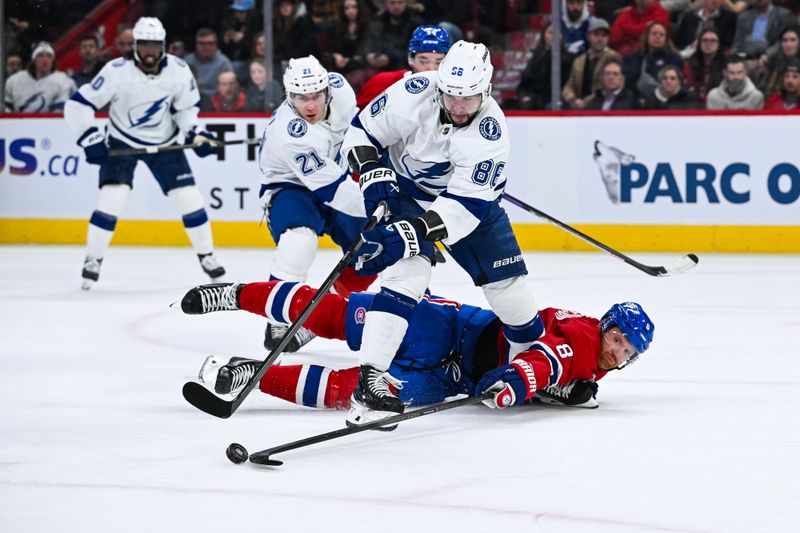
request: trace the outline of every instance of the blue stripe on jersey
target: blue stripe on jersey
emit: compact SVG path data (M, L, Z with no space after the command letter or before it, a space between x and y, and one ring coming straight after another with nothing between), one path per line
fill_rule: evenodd
M483 220L488 213L492 206L493 201L487 201L474 198L469 198L456 195L446 191L441 194L441 196L457 201L460 204L476 218L479 220Z
M346 173L339 178L335 181L328 184L317 189L312 191L314 195L318 198L323 202L330 202L334 197L339 185L343 183L347 176Z
M413 199L428 202L433 202L436 198L436 196L428 193L418 187L414 181L401 174L397 173L396 177L402 191Z
M380 292L374 297L369 311L372 312L376 311L389 313L403 318L408 319L418 302L414 299L386 288L381 288Z
M92 103L88 100L78 91L73 94L70 99L78 103L91 107L95 111L97 111L97 107Z
M162 142L151 142L140 139L127 133L117 124L109 116L109 119L112 124L121 135L130 140L140 144L151 146L160 146L172 142L177 136L179 132L179 128L176 125L175 129L169 138Z
M302 402L304 406L317 407L317 399L321 377L324 369L324 367L316 365L309 365L303 389Z
M351 125L362 130L366 135L369 141L381 152L386 150L377 139L368 132L361 122L358 114L356 114L352 120Z
M551 367L550 377L548 382L548 386L556 384L560 378L563 370L561 365L557 358L549 352L549 348L539 343L534 343L531 348L532 349L536 350L545 355L549 362Z
M117 217L111 215L98 210L97 210L92 213L89 223L107 231L114 231L117 221Z
M286 317L284 316L283 312L287 297L292 290L299 283L293 282L284 282L279 284L275 290L270 309L270 315L276 320L283 323L288 323L291 321Z
M186 228L194 228L202 225L208 222L208 217L206 212L204 208L198 210L187 214L182 216L183 223Z

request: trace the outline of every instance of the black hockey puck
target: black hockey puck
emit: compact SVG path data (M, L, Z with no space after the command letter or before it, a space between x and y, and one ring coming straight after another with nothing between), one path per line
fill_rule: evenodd
M226 450L226 455L228 459L232 462L236 464L240 464L248 460L249 455L245 447L240 444L236 443L231 443Z

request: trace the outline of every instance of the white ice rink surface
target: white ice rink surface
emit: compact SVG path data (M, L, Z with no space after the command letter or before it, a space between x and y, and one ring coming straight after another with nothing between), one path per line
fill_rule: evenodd
M111 247L99 282L89 293L79 290L82 247L0 246L0 397L3 407L0 433L0 532L7 532L375 532L760 532L797 531L800 515L800 357L800 256L701 255L700 265L684 275L654 279L604 254L574 253L525 254L539 305L565 307L598 316L617 301L640 301L656 324L655 341L638 363L600 381L599 410L530 406L496 412L482 406L470 406L409 421L391 433L367 432L275 456L286 464L279 468L230 464L223 452L231 441L241 442L251 452L341 427L344 413L300 407L254 392L229 421L201 414L182 399L180 391L208 354L264 356L262 319L242 312L187 316L167 307L188 289L205 280L190 249ZM266 277L271 251L223 249L217 253L234 280L253 281ZM435 270L433 292L485 306L483 296L452 261ZM315 340L306 353L283 361L316 361L339 367L355 365L355 357L333 341ZM337 259L331 250L318 255L310 282L319 284ZM631 254L644 263L672 265L681 254Z

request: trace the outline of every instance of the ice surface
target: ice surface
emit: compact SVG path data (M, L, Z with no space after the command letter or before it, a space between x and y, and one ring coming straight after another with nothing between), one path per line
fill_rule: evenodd
M655 343L636 365L602 379L597 411L535 406L495 412L481 406L466 407L404 423L393 433L368 432L275 456L287 463L280 469L230 464L223 451L231 441L241 442L251 452L340 427L345 413L300 407L254 392L230 420L218 420L195 410L182 399L180 389L209 354L262 357L263 319L239 312L190 317L168 307L193 285L206 282L190 249L111 247L98 283L89 293L79 290L82 247L0 246L0 393L4 407L0 429L0 531L5 532L234 532L517 531L554 533L660 531L716 532L795 531L800 517L800 356L794 344L800 333L800 256L702 255L698 268L676 277L652 278L604 254L574 253L525 254L539 305L565 307L598 316L617 301L637 300L656 322ZM217 253L233 279L249 281L266 278L272 256L269 250L222 249ZM452 260L436 270L432 285L435 293L485 306L484 298ZM318 339L306 347L307 355L288 356L284 361L323 362L342 368L357 362L343 345ZM323 251L312 269L311 283L320 283L337 259L333 251ZM681 254L632 254L643 263L673 265Z

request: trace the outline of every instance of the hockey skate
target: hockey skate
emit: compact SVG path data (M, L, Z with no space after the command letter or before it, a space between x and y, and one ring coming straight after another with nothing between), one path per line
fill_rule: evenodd
M402 382L393 377L387 372L383 372L367 365L361 365L357 385L351 397L351 406L346 421L347 426L356 426L398 414L403 413L404 406L395 393L391 392L390 385L399 390L402 386ZM397 424L373 428L382 431L390 431L396 428Z
M221 279L226 273L225 269L220 265L213 253L205 254L198 254L199 261L204 272L210 277L212 281L221 281Z
M181 300L181 308L185 314L205 314L210 312L236 310L240 309L239 304L239 294L243 285L231 283L213 283L195 287L187 292Z
M89 256L85 257L82 273L82 283L81 288L84 290L89 290L95 282L97 282L99 278L99 274L103 259L101 258L96 258Z
M198 376L199 381L206 384L214 383L214 391L218 394L236 394L243 388L258 369L261 361L239 357L233 357L228 360L217 356L208 356L202 366Z
M597 408L599 404L596 399L597 385L594 381L580 381L576 380L570 382L563 386L553 385L541 390L537 391L534 397L539 399L542 403L573 407L588 408L590 409Z
M265 333L264 347L271 352L277 347L284 335L288 330L289 326L268 321ZM296 352L302 347L307 344L317 336L306 328L301 327L289 342L282 353L292 353Z

